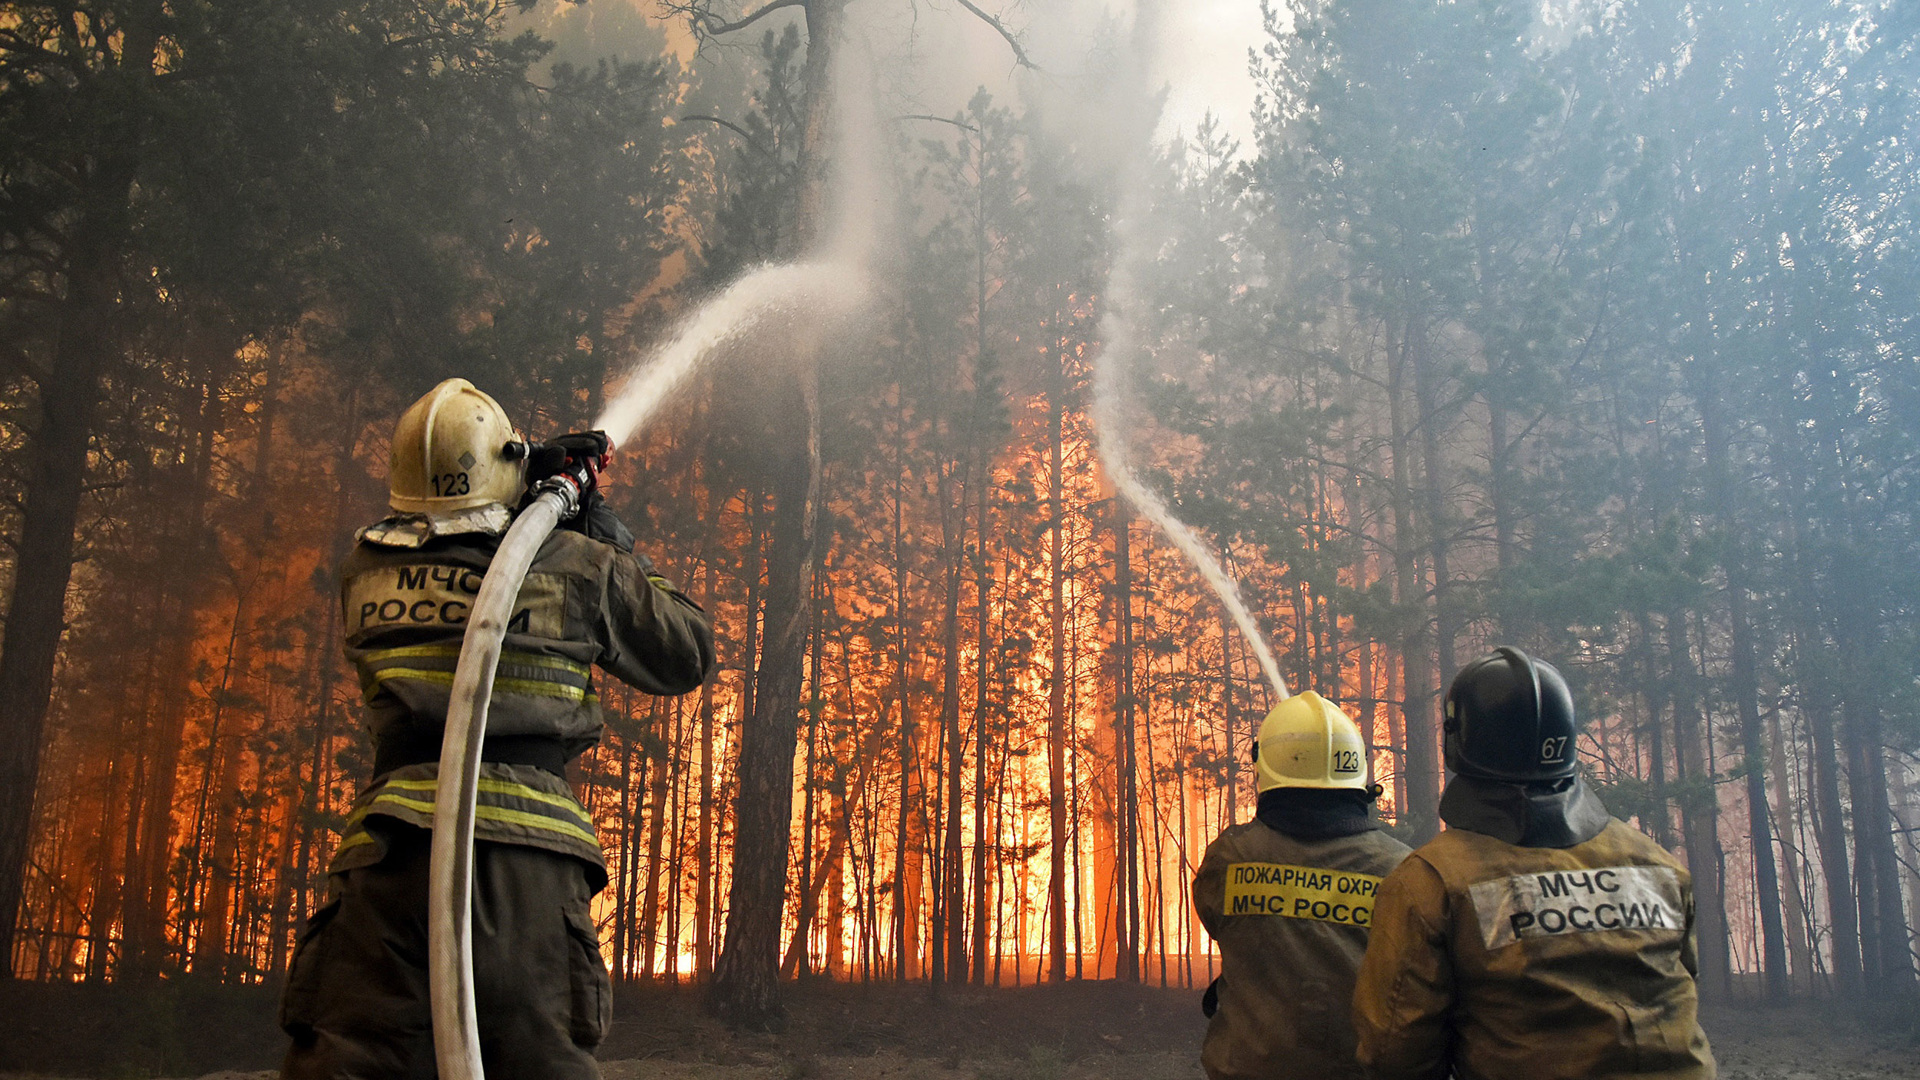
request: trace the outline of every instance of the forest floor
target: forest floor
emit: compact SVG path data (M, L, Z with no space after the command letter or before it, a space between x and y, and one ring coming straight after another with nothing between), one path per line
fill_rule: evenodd
M1098 982L999 990L949 989L934 999L925 985L808 983L788 987L792 1020L781 1035L732 1033L706 1016L693 989L626 985L617 992L616 1022L599 1056L610 1080L1199 1080L1198 1046L1205 1029L1196 992ZM158 991L116 987L0 983L0 1080L52 1077L197 1077L203 1080L268 1080L284 1043L273 1023L273 996L267 991L174 984ZM1779 1010L1733 1003L1707 1007L1702 1016L1725 1080L1857 1080L1920 1076L1920 1015L1889 1010L1872 1015L1826 1003L1804 1003Z

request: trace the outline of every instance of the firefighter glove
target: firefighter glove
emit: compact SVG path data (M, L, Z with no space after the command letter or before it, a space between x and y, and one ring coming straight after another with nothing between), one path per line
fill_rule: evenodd
M608 464L613 445L609 437L601 430L565 434L545 443L532 445L528 449L527 477L530 488L544 480L562 472L570 473L579 488L579 502L582 514L593 500L599 472Z

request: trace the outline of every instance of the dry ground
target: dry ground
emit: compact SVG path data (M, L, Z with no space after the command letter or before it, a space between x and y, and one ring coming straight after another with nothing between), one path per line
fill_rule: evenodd
M936 1000L923 984L862 986L813 982L790 987L791 1021L782 1035L733 1033L706 1017L690 989L622 987L614 1028L601 1055L610 1080L1200 1080L1196 1049L1204 1027L1195 992L1099 983L1020 989L947 991ZM46 1077L198 1077L204 1080L268 1080L280 1046L269 992L180 985L141 992L122 987L55 987L0 983L0 1080ZM1703 1017L1726 1080L1858 1080L1920 1076L1920 1012L1890 1008L1868 1010L1804 1003L1784 1010L1735 1005L1710 1006Z

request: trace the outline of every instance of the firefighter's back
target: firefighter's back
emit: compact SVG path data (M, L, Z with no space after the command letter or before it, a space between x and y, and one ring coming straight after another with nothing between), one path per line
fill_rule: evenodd
M1194 881L1192 902L1221 953L1221 976L1209 989L1210 1023L1201 1060L1210 1080L1278 1080L1358 1077L1350 1003L1380 881L1409 851L1380 828L1371 811L1380 789L1366 780L1366 744L1355 723L1335 706L1310 691L1284 700L1263 720L1255 755L1259 807L1254 821L1229 827L1209 847Z
M1404 879L1408 888L1442 888L1451 922L1448 932L1456 984L1454 1068L1462 1077L1711 1077L1714 1063L1698 1021L1691 951L1691 883L1687 872L1672 856L1634 829L1615 820L1585 843L1566 848L1523 847L1467 830L1446 831L1415 853Z
M1222 956L1221 976L1215 991L1217 1007L1203 1045L1202 1062L1210 1078L1358 1078L1350 1003L1356 976L1365 948L1377 884L1406 856L1408 848L1378 829L1327 838L1298 839L1258 820L1227 828L1208 850L1194 888Z

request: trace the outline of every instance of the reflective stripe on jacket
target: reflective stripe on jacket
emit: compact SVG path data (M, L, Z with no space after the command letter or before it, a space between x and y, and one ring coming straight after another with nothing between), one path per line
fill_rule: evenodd
M588 877L597 877L596 890L605 884L607 870L590 812L576 800L564 779L538 768L483 761L477 793L475 839L537 847L578 858L593 868ZM381 862L387 845L378 828L368 829L368 819L382 816L427 829L433 828L438 763L424 763L397 769L381 777L357 798L347 818L329 872L335 874Z
M646 694L680 694L698 687L715 663L712 633L703 612L640 557L572 531L559 530L544 541L516 597L496 674L487 727L489 736L545 736L563 740L574 754L598 740L603 721L591 671L597 665ZM365 538L351 551L340 572L346 655L358 672L374 739L438 745L468 616L500 537L482 532L434 538L416 546L393 546Z
M1380 879L1408 855L1407 847L1378 829L1324 839L1297 839L1256 820L1226 829L1208 848L1193 885L1193 905L1223 956L1217 1006L1203 1046L1202 1063L1211 1080L1358 1077L1352 1026L1348 1013L1355 976L1367 943L1375 890Z
M576 704L598 699L592 688L591 666L562 658L515 650L501 650L493 684L493 693L545 697ZM364 682L364 694L371 699L384 684L405 678L451 688L461 648L460 641L434 644L365 651L359 666Z
M546 747L530 760L556 769L600 738L603 720L592 677L595 665L646 694L680 694L697 688L716 663L712 632L704 613L640 556L576 532L560 529L544 540L516 597L496 669L487 723L488 748L517 740ZM358 672L379 767L386 769L355 802L330 869L335 873L380 862L386 843L368 820L383 816L431 829L440 742L467 620L500 537L492 532L467 530L436 534L429 528L395 528L389 520L367 529L340 569L346 656ZM591 817L557 773L512 757L482 761L475 838L547 849L586 861L600 888L607 875Z
M1360 1063L1378 1080L1441 1080L1450 1073L1465 1080L1540 1080L1639 1077L1711 1080L1716 1065L1697 1019L1692 883L1682 864L1642 834L1615 819L1591 839L1567 848L1520 847L1464 828L1447 830L1414 853L1383 883L1353 1005Z

